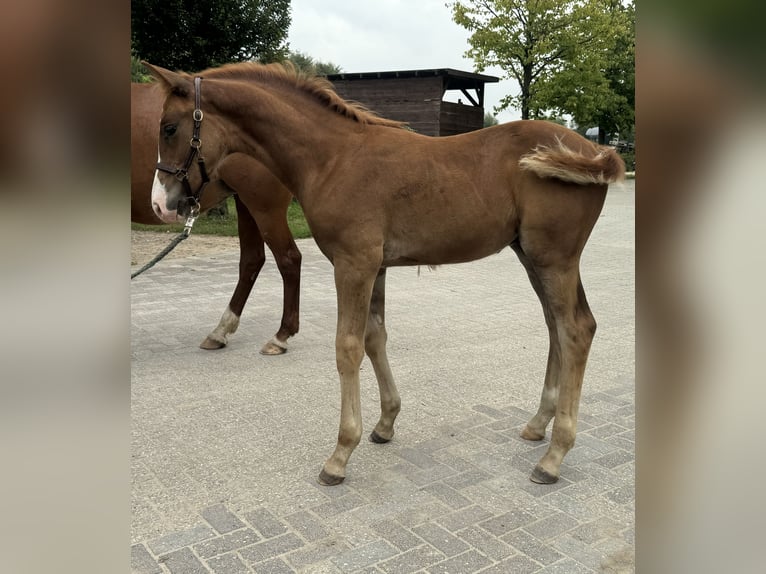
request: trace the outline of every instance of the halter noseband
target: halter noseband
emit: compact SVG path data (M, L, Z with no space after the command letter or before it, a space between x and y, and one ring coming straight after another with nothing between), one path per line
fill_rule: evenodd
M183 185L187 199L190 205L192 216L196 217L199 212L199 200L209 180L203 157L200 152L201 145L200 130L203 114L200 108L202 77L194 77L195 101L195 108L193 112L193 118L194 124L192 137L190 141L190 151L182 167L178 168L158 162L156 166L157 170L174 175ZM201 178L201 182L195 193L192 190L188 178L188 172L196 156Z

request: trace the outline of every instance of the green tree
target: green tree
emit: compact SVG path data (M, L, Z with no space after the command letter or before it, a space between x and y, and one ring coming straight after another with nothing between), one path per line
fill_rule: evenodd
M484 117L483 123L483 127L489 127L491 126L498 125L499 122L496 116L488 112L485 112Z
M341 67L333 63L316 60L308 54L298 51L291 51L287 59L294 64L298 69L306 73L314 75L326 75L342 73Z
M170 69L178 69L191 72L231 62L255 59L263 61L276 61L284 59L287 55L286 39L291 19L290 0L133 0L131 4L132 49L140 58Z
M632 66L627 72L621 68L626 62L614 60L619 40L630 37L630 12L623 9L619 0L469 0L449 3L454 21L470 31L468 56L474 59L477 70L483 71L490 66L497 66L504 70L507 78L516 80L520 89L519 95L509 95L502 99L496 111L513 106L519 108L523 119L540 118L551 116L572 115L579 122L586 118L596 118L600 110L618 107L607 71L612 66L611 74L616 78L633 70Z

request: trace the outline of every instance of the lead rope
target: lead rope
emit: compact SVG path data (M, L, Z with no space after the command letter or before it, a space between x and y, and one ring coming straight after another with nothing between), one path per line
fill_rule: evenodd
M184 230L167 245L162 251L143 267L131 274L131 280L148 269L152 267L161 260L168 254L182 241L188 238L194 223L199 214L199 203L191 208L191 212L186 221L185 224Z

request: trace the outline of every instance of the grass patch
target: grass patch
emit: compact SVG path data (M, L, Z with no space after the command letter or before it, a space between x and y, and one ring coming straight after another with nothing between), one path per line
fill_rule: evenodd
M233 198L228 198L227 203L229 214L224 216L204 214L197 219L194 225L193 233L207 235L238 236L236 209ZM311 233L301 208L297 201L292 201L289 206L287 215L288 225L295 239L311 237ZM160 225L148 225L132 223L130 229L145 231L162 231L181 232L184 227L183 223Z

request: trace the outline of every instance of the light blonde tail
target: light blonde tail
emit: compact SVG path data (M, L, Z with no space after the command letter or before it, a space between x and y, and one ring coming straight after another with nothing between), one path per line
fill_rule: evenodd
M619 154L612 148L601 146L596 146L588 142L588 147L593 149L593 153L589 154L571 149L559 140L556 145L552 146L539 145L519 160L519 164L522 169L530 171L543 178L553 178L582 185L591 184L606 184L622 180L625 174L625 165Z

